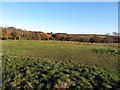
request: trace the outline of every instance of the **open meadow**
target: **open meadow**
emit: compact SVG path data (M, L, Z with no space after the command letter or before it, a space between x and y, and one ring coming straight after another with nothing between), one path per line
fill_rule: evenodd
M2 43L2 68L3 90L5 89L6 90L12 88L20 90L33 89L43 89L64 88L99 88L97 87L104 88L119 88L118 83L120 82L119 75L119 67L118 56L120 53L120 51L117 43L84 43L80 42L64 41L50 41L28 40L3 40Z
M120 34L118 26L119 21L118 16L120 7L120 3L118 0L114 0L114 2L106 2L95 0L97 1L92 1L84 0L84 2L80 0L69 0L63 1L59 0L55 1L45 1L39 0L32 2L28 0L21 0L17 2L10 2L6 0L2 0L1 5L2 15L2 22L0 26L0 90L56 90L68 89L77 90L105 90L109 89L116 90L120 90L120 44Z

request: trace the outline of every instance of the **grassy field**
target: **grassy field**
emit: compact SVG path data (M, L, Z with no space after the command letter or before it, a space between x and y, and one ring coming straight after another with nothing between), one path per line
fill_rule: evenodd
M78 66L77 68L79 68L79 65L82 65L82 67L88 67L90 68L95 67L100 70L103 73L106 75L110 75L118 80L118 71L119 73L118 66L118 56L120 53L120 52L118 49L118 44L109 43L84 43L74 42L56 41L41 41L23 40L18 41L16 40L6 40L2 42L3 60L3 70L7 69L9 65L10 66L19 65L23 65L21 64L17 64L22 62L27 63L29 62L29 64L35 61L36 62L40 65L44 63L42 62L52 63L49 65L50 64L46 64L52 68L55 64L65 65L62 67L66 67L64 69L68 67L70 71L70 68ZM5 79L4 74L6 74L6 72L4 70L3 75L3 79ZM56 68L53 68L53 70L56 70ZM58 85L58 83L56 87L60 86ZM80 77L79 75L76 77ZM12 69L7 70L9 71ZM74 73L78 73L78 70L77 72ZM30 60L27 60L28 58ZM60 69L60 68L61 67L57 68ZM109 84L108 88L110 86ZM93 73L92 75L94 76ZM85 75L84 78L86 77ZM25 59L26 57L27 59ZM8 62L9 60L9 64ZM6 65L8 64L8 66ZM52 64L53 66L51 66ZM98 74L100 74L99 72ZM4 84L6 84L5 82ZM12 74L12 71L11 72Z

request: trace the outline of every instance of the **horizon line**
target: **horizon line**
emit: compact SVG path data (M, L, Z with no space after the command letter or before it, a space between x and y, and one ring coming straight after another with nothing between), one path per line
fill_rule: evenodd
M113 35L111 34L115 31L111 32L101 33L74 33L62 32L54 32L51 31L47 32L39 30L40 31L35 30L37 31L33 30L29 30L25 28L19 28L14 26L10 26L4 25L2 26L0 26L1 28L5 28L12 27L18 29L20 29L24 31L28 31L37 32L49 33L53 32L52 33L60 33L73 34L92 34L103 35L107 35L105 34ZM118 32L117 31L117 33L118 33Z

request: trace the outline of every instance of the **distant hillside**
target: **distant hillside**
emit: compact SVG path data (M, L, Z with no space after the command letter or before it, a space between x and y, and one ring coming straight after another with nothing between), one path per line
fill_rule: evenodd
M21 39L26 40L54 40L69 41L73 41L82 42L86 42L95 43L93 42L99 43L103 42L104 43L119 43L120 41L120 36L115 33L114 35L108 35L92 34L75 34L59 33L46 33L39 31L28 31L20 29L18 29L14 27L9 27L5 28L1 27L2 33L1 31L2 35L0 37L2 40L12 39L15 40L23 40Z

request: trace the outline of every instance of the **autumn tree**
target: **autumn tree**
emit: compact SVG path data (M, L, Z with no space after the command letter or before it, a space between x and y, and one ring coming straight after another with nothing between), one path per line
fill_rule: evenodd
M5 39L9 39L11 36L9 30L6 29L8 28L2 28L2 38Z
M49 40L51 36L52 35L50 35L46 33L40 33L41 39L44 40Z

